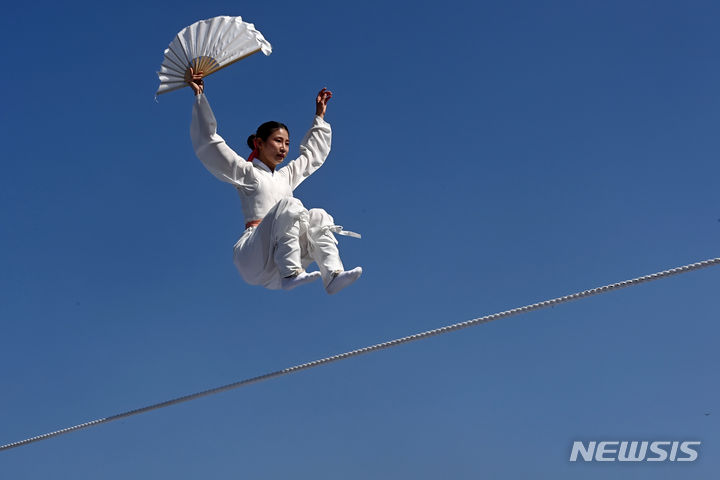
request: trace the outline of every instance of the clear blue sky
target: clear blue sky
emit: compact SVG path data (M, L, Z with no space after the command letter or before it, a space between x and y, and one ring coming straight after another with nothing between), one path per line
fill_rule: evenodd
M385 340L720 255L720 63L718 59L720 5L711 1L501 2L419 1L129 2L15 2L3 7L0 32L4 45L0 229L0 445ZM719 267L712 268L426 340L0 453L2 479L253 478L339 479L714 478L720 469ZM313 117L315 92L325 85L335 93L326 116L334 128L333 150L326 164L295 192L308 207L324 207L346 228L363 233L363 240L340 238L345 264L366 270L359 283L331 298L316 284L285 293L245 285L232 266L232 246L244 227L236 192L207 173L193 154L188 135L192 98L188 89L153 98L163 52L178 30L195 21L224 13L254 22L274 47L272 56L253 56L207 79L207 91L224 137L243 155L245 139L262 121L277 119L289 125L294 150ZM572 440L702 440L700 460L694 464L610 465L568 463Z

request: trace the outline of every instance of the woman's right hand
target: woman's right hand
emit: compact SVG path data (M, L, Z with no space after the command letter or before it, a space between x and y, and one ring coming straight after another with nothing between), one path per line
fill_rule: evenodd
M204 80L203 82L204 74L202 71L195 73L192 67L189 67L188 71L186 75L187 82L193 90L195 95L199 95L199 94L204 92Z

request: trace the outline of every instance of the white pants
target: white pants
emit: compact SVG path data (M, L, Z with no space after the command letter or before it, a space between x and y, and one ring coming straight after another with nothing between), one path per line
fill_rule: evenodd
M258 226L246 229L234 247L234 263L243 279L251 285L261 285L270 289L281 289L281 279L300 272L309 266L313 261L317 263L325 286L331 281L333 272L344 270L337 247L337 240L330 229L334 224L333 218L323 209L305 209L301 201L293 197L288 197L279 201L266 215Z

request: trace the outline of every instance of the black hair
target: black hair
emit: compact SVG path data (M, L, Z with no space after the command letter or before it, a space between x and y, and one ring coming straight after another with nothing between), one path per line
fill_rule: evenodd
M282 123L274 121L268 121L259 126L255 134L249 136L247 140L247 144L251 150L254 150L255 148L254 142L255 138L259 138L265 142L276 130L282 129L286 130L289 135L289 130L286 125Z

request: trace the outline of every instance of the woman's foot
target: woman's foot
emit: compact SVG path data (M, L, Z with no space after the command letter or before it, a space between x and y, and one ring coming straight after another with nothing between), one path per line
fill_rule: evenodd
M322 276L318 270L313 272L302 272L294 276L286 277L281 279L281 285L282 289L286 290L290 290L304 284L309 283L318 279Z
M356 281L362 274L362 267L357 267L351 270L333 273L333 278L325 288L328 294L335 294Z

